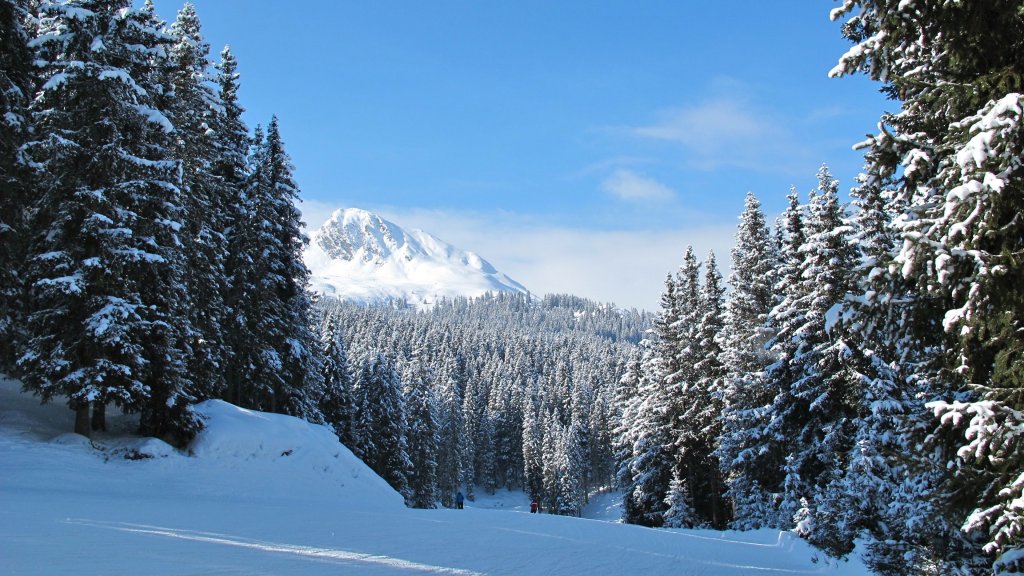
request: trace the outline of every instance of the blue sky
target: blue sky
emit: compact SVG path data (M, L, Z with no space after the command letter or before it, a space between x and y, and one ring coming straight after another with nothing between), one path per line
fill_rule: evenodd
M662 1L380 1L193 0L215 55L228 43L238 59L246 117L251 127L277 113L302 192L304 216L314 229L337 207L372 209L404 226L421 228L481 256L537 293L568 292L623 305L655 309L666 272L677 268L689 243L702 255L713 249L724 266L745 192L754 191L772 216L780 211L791 185L804 193L814 187L817 167L826 161L847 190L863 161L850 147L874 130L882 111L898 108L878 94L878 86L862 77L831 79L826 75L849 46L828 16L834 2L798 0L706 2ZM171 21L181 5L155 0L160 15Z

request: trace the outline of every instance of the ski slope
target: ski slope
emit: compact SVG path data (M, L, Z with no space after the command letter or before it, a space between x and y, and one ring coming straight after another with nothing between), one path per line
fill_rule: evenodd
M869 573L859 561L827 562L809 546L788 534L766 531L747 533L649 529L602 520L528 514L524 496L507 491L468 502L465 510L414 510L405 508L399 495L334 439L326 429L284 416L246 411L216 400L200 405L208 427L190 446L191 456L156 440L136 438L129 433L134 422L126 417L110 418L111 430L91 442L71 433L73 414L62 404L40 406L34 397L19 392L19 383L2 378L0 394L0 575L112 574L187 575L455 574L459 575L602 574L688 575L809 574L856 575ZM610 517L610 496L594 500L599 516Z

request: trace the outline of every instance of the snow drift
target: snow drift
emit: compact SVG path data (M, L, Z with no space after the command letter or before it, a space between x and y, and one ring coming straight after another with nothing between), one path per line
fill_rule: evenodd
M860 562L825 563L816 552L791 534L766 531L743 533L651 529L609 522L520 512L528 501L521 493L507 492L468 504L465 510L413 510L403 507L401 498L341 445L327 429L289 417L244 410L217 400L197 406L207 425L190 446L191 456L155 439L134 437L135 418L111 415L111 430L91 441L70 433L74 414L60 403L40 406L36 398L19 392L20 383L0 377L0 560L0 575L96 574L286 574L298 576L328 574L622 574L734 576L746 574L868 574Z

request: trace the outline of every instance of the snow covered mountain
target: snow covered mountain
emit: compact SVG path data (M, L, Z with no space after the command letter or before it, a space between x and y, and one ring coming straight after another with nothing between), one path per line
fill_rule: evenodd
M428 305L440 298L461 296L476 297L488 292L528 292L526 288L499 271L475 253L461 250L421 230L407 230L375 214L356 208L338 209L312 236L305 253L305 262L311 272L311 283L315 291L342 299L370 303L392 298L403 299L414 305Z

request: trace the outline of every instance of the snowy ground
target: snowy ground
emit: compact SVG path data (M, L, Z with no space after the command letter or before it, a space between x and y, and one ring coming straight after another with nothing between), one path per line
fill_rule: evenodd
M587 520L529 513L523 494L504 491L492 496L482 494L464 510L409 510L392 490L322 428L287 417L245 411L221 402L207 403L208 429L191 445L192 455L183 454L156 440L130 437L131 421L111 418L112 430L92 443L71 433L72 413L61 404L40 406L35 398L18 392L18 384L0 378L0 574L297 575L336 574L660 574L712 576L754 574L868 574L859 561L827 564L801 540L775 532L733 533L655 530L615 523L618 513L615 495L596 495L590 503Z

